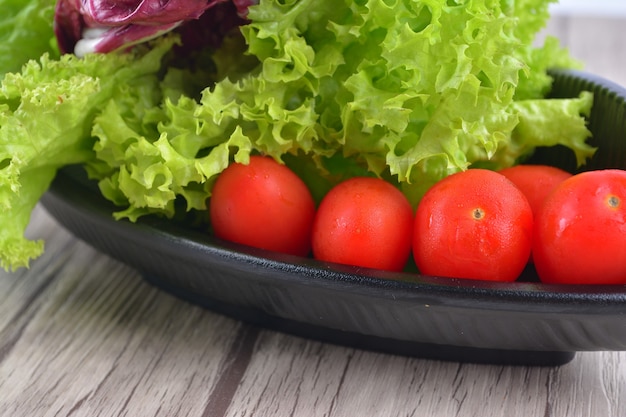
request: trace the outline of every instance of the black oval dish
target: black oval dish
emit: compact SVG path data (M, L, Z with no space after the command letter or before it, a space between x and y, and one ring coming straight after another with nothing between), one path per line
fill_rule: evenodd
M136 223L113 220L111 214L115 209L73 169L60 171L41 203L69 231L96 248L135 268L152 284L191 302L251 323L310 338L361 348L426 358L481 363L540 365L559 365L570 361L577 351L622 350L626 347L626 286L560 286L539 284L531 267L516 283L495 283L434 277L406 273L398 274L330 264L258 250L216 240L206 234L182 228L161 219L146 218ZM584 72L556 71L551 95L555 97L574 97L582 90L594 91L595 103L589 122L594 135L593 144L601 148L585 169L612 167L626 168L626 89ZM568 150L551 148L538 150L534 161L574 169L576 163Z

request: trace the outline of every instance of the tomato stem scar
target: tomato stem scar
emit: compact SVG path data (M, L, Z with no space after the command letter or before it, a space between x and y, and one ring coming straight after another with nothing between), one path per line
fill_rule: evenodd
M617 208L619 207L621 202L620 198L614 195L609 195L607 199L607 203L610 208Z
M475 208L472 213L472 215L473 219L477 220L481 220L484 218L485 214L484 210L483 210L480 208Z

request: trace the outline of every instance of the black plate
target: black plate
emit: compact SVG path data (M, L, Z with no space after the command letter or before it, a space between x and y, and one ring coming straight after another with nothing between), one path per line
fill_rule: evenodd
M558 365L571 361L576 351L626 350L626 286L560 286L539 284L531 267L525 272L519 283L498 283L433 277L406 273L398 274L330 264L258 250L216 240L204 233L186 229L160 219L146 218L136 223L113 220L111 214L114 209L76 169L63 169L42 201L45 208L74 235L98 249L135 268L151 283L186 300L251 323L311 338L368 349L429 358L472 362L541 365ZM574 97L582 90L594 91L595 99L590 124L599 152L585 169L609 167L626 168L626 92L622 87L582 72L554 71L555 81L551 95L557 97ZM575 163L571 152L551 147L537 152L535 162L553 164L574 171Z

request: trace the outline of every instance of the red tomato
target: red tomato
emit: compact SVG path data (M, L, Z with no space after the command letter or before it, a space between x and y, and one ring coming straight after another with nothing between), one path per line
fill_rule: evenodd
M308 255L310 251L311 229L315 211L315 203L305 183L285 166L268 157L252 156L248 165L233 163L221 173L214 185L209 203L211 222L216 236L225 240L279 252L303 256Z
M532 241L533 215L526 197L513 183L497 172L481 169L471 169L444 178L428 190L418 206L415 218L413 244L414 259L421 273L429 275L499 281L515 281L528 262Z
M503 169L499 172L515 184L526 196L535 215L538 212L548 194L560 183L572 176L572 174L556 167L545 165L517 165L512 167Z
M313 226L312 246L314 258L326 261L400 272L407 263L411 250L411 228L413 220L413 211L407 199L397 188L381 179L365 177L355 177L340 183L331 189L322 200L318 209Z
M560 184L550 195L539 212L535 224L533 251L535 266L542 282L551 283L586 284L626 284L626 171L608 169L577 174Z
M527 198L533 212L533 216L536 216L538 212L541 208L546 198L553 189L562 182L572 176L572 174L556 167L545 165L519 165L504 169L499 172L515 184L524 194ZM534 258L531 253L530 263L534 263Z

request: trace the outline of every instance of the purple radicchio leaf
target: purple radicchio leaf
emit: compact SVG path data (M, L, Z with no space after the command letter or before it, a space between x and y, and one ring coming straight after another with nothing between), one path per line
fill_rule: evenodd
M255 5L259 3L259 0L232 0L235 5L237 9L237 11L240 17L245 18L247 17L248 9L250 6Z
M236 8L234 2L228 2L217 5L206 12L196 20L187 21L175 30L181 37L182 45L175 48L178 55L182 57L197 50L207 47L215 49L221 45L224 38L234 28L242 25L247 22L241 15L240 10Z
M74 53L79 56L92 52L105 53L123 49L154 38L171 31L188 22L198 20L203 14L221 3L235 4L237 12L240 16L244 16L249 5L256 3L254 0L99 0L58 0L55 13L55 32L61 53Z

